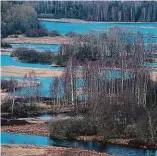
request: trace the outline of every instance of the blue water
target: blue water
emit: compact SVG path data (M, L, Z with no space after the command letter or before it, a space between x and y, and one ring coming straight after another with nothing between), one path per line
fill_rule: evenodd
M146 63L146 66L151 67L157 67L157 62L155 63Z
M39 93L40 91L41 96L46 97L52 97L50 90L50 85L53 81L54 83L54 77L37 77L37 81L39 81L41 85L38 88ZM122 76L122 75L121 71L115 71L105 70L104 73L104 78L111 79L121 78ZM15 93L16 96L29 96L29 95L31 96L35 94L34 92L33 94L33 89L31 88L22 88L24 89L17 90ZM77 78L76 88L83 88L85 84L84 85L84 80L81 78ZM131 76L129 72L127 72L126 71L125 76L126 79L130 77ZM11 77L12 76L3 76L0 78L5 79L10 79ZM23 77L12 77L13 78L17 80L23 80ZM61 89L59 95L62 96L63 94L63 89ZM12 95L12 93L9 94ZM79 97L82 98L84 97Z
M60 70L64 70L64 68L62 67L52 67L49 65L40 64L32 63L26 63L15 60L11 57L10 56L2 55L1 58L1 66L16 66L21 67L36 68L40 68L53 69Z
M54 30L56 30L60 32L60 34L64 35L69 32L72 31L78 33L88 33L93 30L94 31L101 32L105 32L111 28L116 27L122 28L126 30L133 31L131 32L139 31L145 34L152 33L156 36L156 40L157 38L157 23L95 23L97 22L89 23L90 22L84 23L76 23L60 22L44 21L40 21L40 23L46 27L49 31Z
M30 144L42 146L56 146L67 147L71 147L80 148L88 150L94 150L100 152L105 152L109 154L114 154L120 156L151 156L152 153L153 155L153 151L139 148L132 148L121 146L115 145L103 144L99 142L81 141L60 140L58 139L51 139L48 137L43 136L27 135L28 134L10 133L2 132L1 135L1 143L4 144L21 144L28 145ZM154 156L156 156L157 155L157 151L155 151L154 154Z
M41 120L49 120L54 116L51 114L43 114L45 115L40 115L38 118Z
M38 88L39 93L40 91L41 96L46 97L52 97L50 90L50 85L53 81L54 83L54 77L37 77L37 81L39 81L41 85ZM31 96L35 94L34 92L33 94L33 88L32 90L33 86L32 88L25 88L18 90L16 90L15 95L18 96L29 96L29 95ZM83 81L83 79L79 78L78 77L77 82L76 88L82 88L84 84ZM23 77L19 77L7 76L3 76L0 78L5 79L10 79L12 77L14 79L19 80L23 80ZM61 89L59 93L60 96L64 95L63 94L63 89ZM9 94L12 95L12 93Z
M21 43L19 44L11 44L12 47L15 48L23 47L30 48L34 49L40 52L58 52L60 48L60 45L58 44L31 44Z

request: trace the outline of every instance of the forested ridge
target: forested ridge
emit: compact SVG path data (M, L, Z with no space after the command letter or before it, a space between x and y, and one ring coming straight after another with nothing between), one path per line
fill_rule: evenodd
M89 21L101 21L122 22L152 22L157 21L157 2L153 1L124 1L89 1L63 1L37 1L35 2L27 2L30 4L34 7L38 14L38 17L49 18L70 18L81 19Z

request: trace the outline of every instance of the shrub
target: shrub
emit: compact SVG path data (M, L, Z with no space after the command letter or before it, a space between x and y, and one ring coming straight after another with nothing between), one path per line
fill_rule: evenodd
M37 51L33 49L23 48L17 48L12 54L11 56L16 57L20 60L26 62L35 63L33 62L37 63L38 61L38 52Z
M65 36L72 37L79 35L78 34L74 32L71 31L66 34L65 35Z
M12 48L12 47L9 43L5 42L1 42L1 47L4 48Z
M18 83L17 81L12 79L8 80L2 79L1 82L1 89L6 90L8 92L12 92L14 89L15 88L17 87Z
M31 29L27 31L26 31L25 35L28 37L41 37L49 35L48 34L48 33L47 29L43 28L35 28Z
M25 48L17 48L12 54L11 56L13 57L17 57L20 61L31 63L38 63L47 64L51 64L53 60L53 53L48 52L40 53L33 49Z
M24 101L18 102L16 101L13 108L13 113L12 115L18 117L27 117L34 113L36 113L38 110L38 108L36 104L32 103L33 104L25 103ZM1 107L1 111L4 112L10 113L11 115L12 106L12 100L9 100L4 103L2 103Z
M136 139L145 142L143 143L152 144L156 144L157 142L157 132L156 134L157 128L157 108L153 108L146 112L144 114L139 117L137 124L137 130L136 128L137 133L136 135Z
M50 136L53 137L61 139L74 139L79 136L84 135L92 135L96 134L96 128L90 123L84 120L80 119L79 119L74 118L70 119L54 120L56 121L52 120L51 119L50 128Z
M59 32L56 30L52 30L51 33L50 31L48 35L52 37L59 36L61 36Z

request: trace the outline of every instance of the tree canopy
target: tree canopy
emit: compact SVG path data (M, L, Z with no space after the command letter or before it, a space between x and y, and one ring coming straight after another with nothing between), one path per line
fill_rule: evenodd
M18 34L25 33L28 29L35 28L39 27L38 19L37 18L37 14L34 8L28 5L24 4L20 5L21 4L16 4L9 2L2 2L1 7L2 5L2 37L4 37L11 34Z

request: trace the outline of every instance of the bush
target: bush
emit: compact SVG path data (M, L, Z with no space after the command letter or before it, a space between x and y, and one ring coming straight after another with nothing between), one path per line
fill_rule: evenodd
M157 108L153 108L146 112L142 115L139 118L137 123L137 127L136 132L137 130L136 139L145 142L143 143L152 144L157 144L157 132L156 134L157 128Z
M54 56L53 58L53 53L48 52L40 53L33 49L25 48L17 48L12 54L11 56L13 57L17 57L20 61L31 63L38 63L47 64L51 64L53 60Z
M51 33L50 31L48 35L52 37L59 36L61 36L59 32L56 30L52 30Z
M35 28L31 29L27 31L26 31L25 35L28 37L41 37L49 35L48 34L48 33L47 29L43 28Z
M17 48L12 54L11 56L16 57L20 60L26 62L35 63L33 62L37 63L38 61L38 52L37 51L33 49L23 48Z
M1 47L4 48L12 48L12 47L9 43L5 42L1 42Z
M31 115L31 114L35 114L38 110L38 106L34 103L28 104L30 103L25 103L24 100L19 102L15 101L15 103L13 109L13 113L12 115L16 117L27 117ZM1 110L2 112L6 112L10 114L11 114L12 108L12 100L9 100L4 103L3 102L1 106Z
M8 80L2 79L1 82L1 89L6 90L8 92L12 92L14 89L15 88L17 87L18 83L17 81L12 79Z
M66 34L64 34L66 35L64 36L73 37L78 35L80 35L74 32L71 31Z
M70 119L54 120L56 121L51 120L50 127L50 136L53 137L61 139L74 139L79 136L84 135L82 136L88 135L92 135L96 134L96 128L90 123L84 120L80 119L72 118L74 119Z

